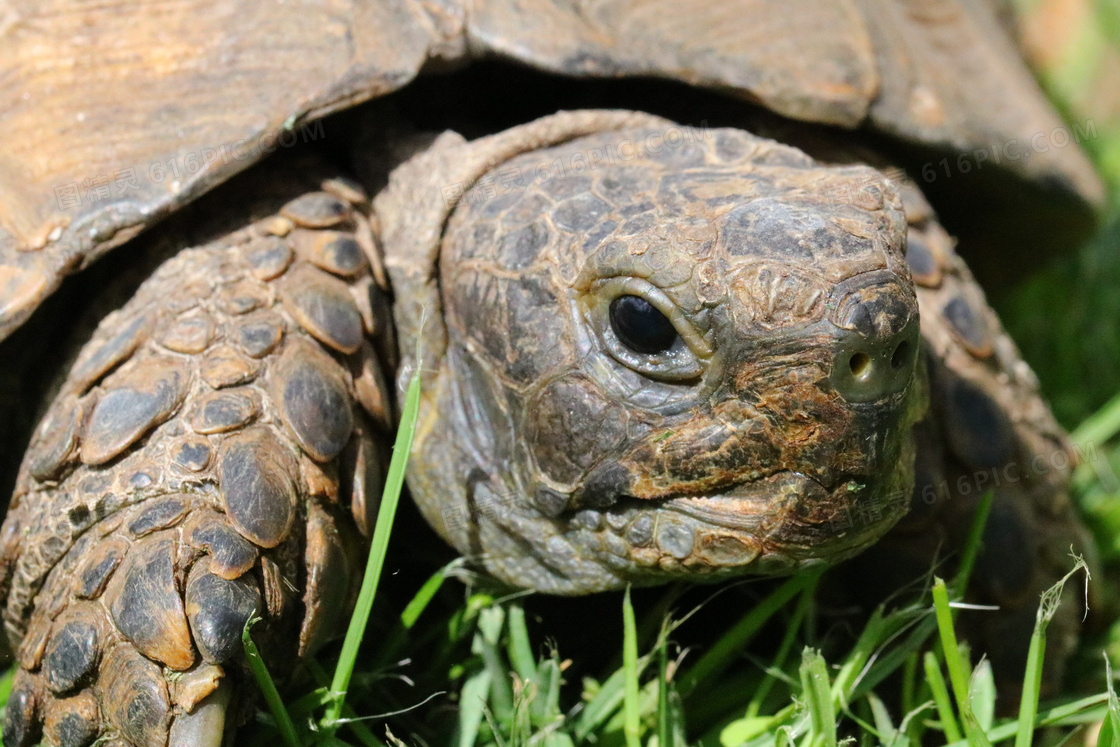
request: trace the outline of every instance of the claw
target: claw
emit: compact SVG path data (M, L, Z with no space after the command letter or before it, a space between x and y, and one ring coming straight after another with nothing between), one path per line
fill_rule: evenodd
M214 692L199 702L191 712L177 716L171 724L168 747L221 747L232 687L228 679L223 679Z

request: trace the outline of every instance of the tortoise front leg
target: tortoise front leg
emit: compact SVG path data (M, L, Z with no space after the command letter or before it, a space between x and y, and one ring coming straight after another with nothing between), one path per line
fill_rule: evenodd
M6 605L3 619L20 662L2 735L6 747L35 744L86 745L103 736L134 745L219 745L247 704L235 685L246 682L240 634L250 616L262 618L252 630L270 667L281 673L328 638L347 610L360 577L358 528L371 528L383 468L374 430L390 427L387 390L370 340L391 329L385 285L360 195L334 181L326 186L352 203L324 191L304 194L273 215L206 245L181 252L161 267L123 308L107 317L82 351L32 439L0 538Z

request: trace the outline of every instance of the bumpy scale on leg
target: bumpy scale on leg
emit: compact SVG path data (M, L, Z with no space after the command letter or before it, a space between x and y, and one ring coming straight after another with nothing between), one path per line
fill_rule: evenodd
M1002 708L1016 707L1040 594L1072 568L1071 552L1092 553L1091 539L1077 518L1069 497L1070 470L1079 457L1079 447L1071 443L1039 394L1037 379L1001 326L944 229L935 220L921 196L909 190L904 195L909 223L907 258L917 290L930 387L930 413L917 427L918 443L915 482L909 514L881 542L842 571L858 598L878 599L928 574L931 558L946 561L936 572L947 579L955 572L956 553L965 545L980 497L991 491L993 504L969 586L967 602L998 607L998 611L976 611L963 614L960 622L977 655L985 654L993 664ZM1081 581L1068 585L1058 613L1049 630L1046 685L1054 686L1075 643L1085 604Z
M356 525L367 532L374 520L383 464L377 433L392 421L381 365L367 338L384 333L390 323L384 280L360 193L334 180L323 191L304 194L272 216L200 248L183 251L159 269L124 308L106 318L80 356L33 438L0 539L6 626L20 662L2 738L7 747L44 743L78 747L101 737L134 745L219 744L234 682L243 677L241 630L251 615L262 617L253 632L270 663L282 671L295 653L308 654L333 633L360 579Z

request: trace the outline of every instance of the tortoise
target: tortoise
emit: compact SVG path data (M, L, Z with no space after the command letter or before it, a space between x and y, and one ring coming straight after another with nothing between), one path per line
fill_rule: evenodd
M373 526L398 387L419 371L424 391L407 484L426 520L479 568L510 584L568 596L669 580L791 574L866 553L836 571L832 587L871 596L920 574L961 544L980 492L994 490L994 504L970 597L1002 608L965 621L1005 682L1014 682L1039 591L1062 573L1068 548L1090 549L1067 496L1073 448L920 188L921 164L974 164L983 174L923 183L971 257L1006 270L1012 247L1025 264L1075 236L1102 198L1102 187L1078 147L1029 147L1062 126L1021 63L999 8L984 2L697 2L489 0L475 2L179 5L128 17L123 3L16 2L0 6L0 117L11 144L0 161L0 326L5 342L6 455L23 454L0 539L4 624L19 666L3 731L4 744L219 745L239 720L240 632L254 614L266 656L289 662L328 641L353 594L363 542ZM1056 673L1077 632L1074 604L1049 639ZM376 98L332 119L322 148L294 147L235 177L270 153L324 132L315 122ZM72 282L63 278L124 246Z

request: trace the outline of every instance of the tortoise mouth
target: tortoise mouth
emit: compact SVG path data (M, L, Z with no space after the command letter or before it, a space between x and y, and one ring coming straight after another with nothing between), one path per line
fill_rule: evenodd
M885 482L866 478L839 480L832 489L809 475L789 469L703 493L657 498L622 496L605 511L607 530L627 542L629 556L654 576L705 574L725 569L777 575L812 566L837 562L857 554L880 538L908 509L908 495L899 500L886 492Z
M766 529L767 525L782 521L775 513L777 507L779 515L783 512L779 505L798 495L819 497L824 500L829 492L821 482L803 473L790 470L785 470L701 494L680 496L659 500L660 508L680 513L704 522L730 529L757 532Z

